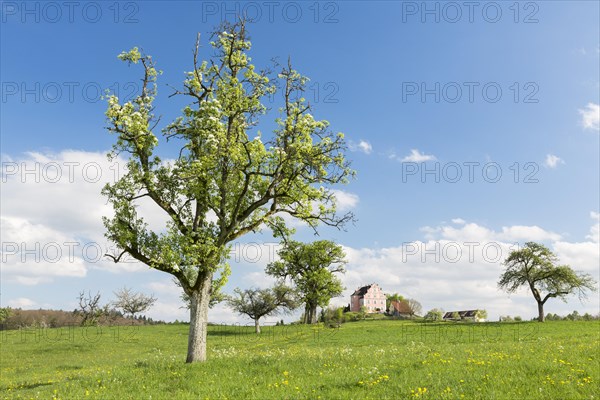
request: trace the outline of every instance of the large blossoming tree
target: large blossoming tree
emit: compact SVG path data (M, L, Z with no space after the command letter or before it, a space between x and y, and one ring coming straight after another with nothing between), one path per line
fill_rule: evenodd
M179 156L171 163L163 162L156 154L159 142L155 132L159 119L155 117L153 102L157 94L156 81L158 74L153 59L136 48L118 55L122 61L143 66L143 86L140 94L132 101L122 102L115 96L109 96L107 114L109 130L117 136L110 158L119 154L128 158L126 174L113 184L107 184L102 191L114 208L114 216L103 218L107 237L123 251L109 256L117 263L125 253L153 268L174 276L190 299L190 321L187 362L206 361L207 318L210 299L226 281L229 271L226 261L231 242L248 233L268 227L279 237L285 237L293 231L286 226L285 215L302 220L315 230L321 224L340 227L354 218L351 213L337 215L333 185L345 183L354 173L345 157L346 146L343 135L329 130L327 121L314 119L311 108L302 96L307 79L292 69L289 62L273 80L267 71L257 71L247 54L250 46L244 22L234 24L224 24L212 38L213 56L204 62L199 61L199 37L193 59L193 70L187 73L182 89L174 93L189 97L191 103L183 109L183 115L164 128L165 146L176 144ZM283 101L275 130L263 142L259 131L252 140L249 135L266 111L263 101L278 90L282 91ZM158 211L169 217L165 230L152 231L138 211L141 198L149 199Z

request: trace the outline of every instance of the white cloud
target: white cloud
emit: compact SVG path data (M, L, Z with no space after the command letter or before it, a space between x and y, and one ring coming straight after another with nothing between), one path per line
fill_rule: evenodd
M576 270L580 270L594 275L598 275L598 267L600 264L600 214L596 212L591 212L590 217L595 221L590 228L590 234L586 236L587 241L583 242L573 242L559 241L555 242L553 246L555 251L561 262L569 265Z
M562 235L549 231L545 230L537 226L526 226L514 225L516 226L502 227L502 232L497 234L497 239L512 242L518 242L535 241L539 242L550 241L556 241L560 239Z
M466 221L460 218L455 218L451 220L452 223L460 225L464 225L466 222Z
M257 271L248 273L244 275L244 282L247 282L248 287L252 287L265 288L270 287L276 284L277 279L273 277L268 275L263 271Z
M85 277L89 268L97 268L114 272L135 271L148 268L130 258L117 264L103 257L104 252L114 253L114 246L105 239L102 217L112 215L112 209L101 194L102 187L108 182L113 182L125 172L125 161L121 158L108 162L105 153L65 150L58 153L29 152L20 157L2 157L2 190L0 194L2 205L2 238L10 238L10 242L4 241L2 245L3 257L7 257L7 263L2 266L3 279L21 284L32 285L53 281L54 277L63 276ZM160 230L168 219L143 199L140 203L140 213L145 217L151 228ZM15 252L13 244L19 243Z
M598 131L600 130L600 105L593 103L588 103L584 109L580 109L578 110L581 117L581 123L584 129L588 129Z
M337 207L338 211L345 211L354 208L358 205L359 201L359 197L358 195L340 190L334 189L332 191L336 197Z
M184 302L175 300L176 301L164 301L160 298L145 315L155 320L172 321L176 320L183 321L189 321L189 311L184 307L182 308Z
M544 164L546 167L554 169L555 168L560 164L565 164L564 160L557 156L552 154L547 154Z
M425 226L420 229L424 232L427 239L439 238L452 241L475 242L488 241L486 242L500 241L510 243L522 241L538 241L559 240L561 236L553 232L545 230L537 226L522 226L518 225L507 227L502 227L501 231L495 231L475 223L468 223L460 218L451 221L454 223L463 226L457 227L445 225L434 227ZM456 220L463 221L460 224L454 221Z
M209 321L216 324L227 324L242 323L246 322L247 317L243 317L236 313L224 303L219 303L209 310ZM261 319L261 322L263 325L266 319Z
M372 146L369 142L364 140L360 140L358 144L352 141L349 141L349 149L352 151L360 151L368 155L372 153Z
M30 309L38 304L34 301L28 298L21 297L21 298L14 299L9 301L8 305L13 308Z
M423 162L436 160L436 157L433 155L429 155L422 153L417 149L411 149L411 153L407 156L401 159L401 162Z
M0 219L1 226L0 231L3 238L1 253L2 263L2 279L10 282L14 282L26 285L32 285L52 281L53 277L67 276L72 277L85 277L87 272L85 257L95 258L95 248L88 247L84 248L75 237L41 224L35 224L23 218L3 216Z
M179 296L181 293L181 288L175 284L173 280L165 274L165 281L152 281L145 284L144 286L150 289L154 293L162 295L171 295L176 294Z

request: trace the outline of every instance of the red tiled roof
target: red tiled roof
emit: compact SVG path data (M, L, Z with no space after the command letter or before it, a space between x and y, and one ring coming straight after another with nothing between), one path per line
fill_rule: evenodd
M400 314L410 314L411 310L407 302L405 301L392 300L390 305L394 308L394 310Z

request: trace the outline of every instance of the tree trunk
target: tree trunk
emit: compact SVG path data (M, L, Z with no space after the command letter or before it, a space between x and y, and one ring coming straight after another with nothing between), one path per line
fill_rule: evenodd
M260 334L261 332L259 321L259 318L257 318L253 321L255 321L255 333Z
M308 304L308 302L305 306L303 321L304 324L310 324L311 319L310 312L310 308Z
M308 303L305 305L305 309L303 323L308 324L313 324L317 323L317 305L312 305Z
M311 315L310 324L314 324L317 323L317 306L315 305L311 307L310 314Z
M544 322L544 317L545 319L544 312L544 303L540 301L538 301L538 321L540 322Z
M190 297L191 306L190 309L190 324L188 342L188 350L186 363L198 362L202 362L206 361L207 331L208 313L210 297L211 277L207 276L203 281L198 291L193 293Z

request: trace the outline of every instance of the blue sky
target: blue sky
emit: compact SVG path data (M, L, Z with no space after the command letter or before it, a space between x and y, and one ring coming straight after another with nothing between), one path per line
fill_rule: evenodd
M321 236L345 245L349 260L344 297L332 300L336 304L348 304L350 292L360 285L376 282L388 292L398 292L419 299L425 308L487 308L492 319L501 314L534 316L535 304L526 291L508 297L494 286L502 269L495 257L483 255L480 249L499 248L506 257L511 246L530 240L545 242L570 266L598 277L600 261L598 239L599 185L599 3L590 1L476 2L471 10L462 2L318 2L80 2L70 10L68 2L2 2L1 41L2 266L1 305L73 309L78 290L100 291L108 302L114 290L125 285L158 295L159 303L148 315L164 319L185 318L169 276L134 264L116 265L94 259L91 242L106 246L100 217L110 212L99 193L102 183L114 176L117 167L104 159L114 138L105 131L104 104L98 91L109 87L125 98L139 86L139 70L117 61L116 54L137 45L153 56L161 71L157 109L164 124L176 117L185 99L167 97L192 67L192 51L197 31L202 34L201 58L209 56L208 35L222 18L231 19L236 9L260 18L249 26L253 47L250 55L257 66L268 66L270 58L291 59L295 68L312 79L306 96L313 103L316 117L327 119L334 130L344 132L352 150L348 153L359 175L338 194L342 207L355 213L359 221L345 232L323 229ZM255 245L238 248L247 256L232 260L233 273L226 289L269 284L263 273L274 239L267 233L244 238L240 243L262 243L262 259L254 260ZM574 309L597 313L600 305L595 295L587 302L548 302L547 311L566 314ZM211 311L213 321L239 320L222 305ZM267 133L273 126L273 115L266 115L259 129ZM311 230L299 225L298 239L313 240ZM473 260L467 257L465 242L478 242ZM449 251L458 248L464 253L458 262L449 262ZM175 148L166 146L160 155L173 158ZM439 247L440 260L423 250ZM55 242L60 244L60 257L52 257ZM64 242L75 242L72 258ZM161 219L154 212L149 218L160 227ZM271 107L281 104L276 96Z

